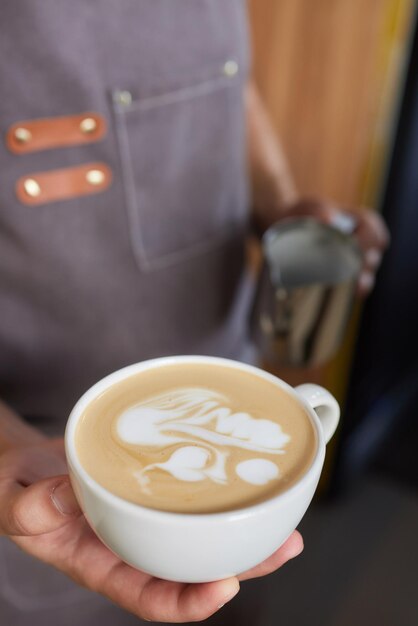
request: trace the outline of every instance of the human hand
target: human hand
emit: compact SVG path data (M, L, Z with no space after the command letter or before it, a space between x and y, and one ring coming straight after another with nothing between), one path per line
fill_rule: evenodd
M375 276L381 262L383 254L389 244L390 238L389 232L380 214L367 208L346 209L334 205L328 201L315 198L303 198L297 201L267 212L258 221L257 226L263 231L276 222L292 219L296 217L314 217L320 221L333 225L343 214L353 218L355 224L353 233L357 240L362 252L363 262L358 282L358 294L365 297L373 288L375 281Z
M7 535L25 551L65 573L80 585L105 596L126 610L146 620L177 622L204 620L235 596L239 589L239 581L265 575L277 569L303 550L303 540L296 530L280 549L261 564L237 577L210 583L189 584L172 582L155 578L124 563L99 540L88 524L79 507L70 484L66 466L63 439L55 439L28 446L12 448L0 456L0 534Z

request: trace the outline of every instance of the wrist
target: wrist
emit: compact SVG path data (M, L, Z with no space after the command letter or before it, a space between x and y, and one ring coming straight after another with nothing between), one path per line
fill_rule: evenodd
M263 232L275 222L289 215L292 211L292 207L297 205L300 200L300 196L292 183L287 184L285 179L275 172L272 172L256 179L253 179L253 220L256 230Z

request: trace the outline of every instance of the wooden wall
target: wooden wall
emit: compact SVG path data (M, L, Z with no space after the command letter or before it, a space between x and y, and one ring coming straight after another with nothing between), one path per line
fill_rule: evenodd
M389 144L391 122L396 105L398 89L413 10L416 3L412 0L250 0L250 12L254 46L254 73L261 92L284 145L298 185L303 192L325 195L343 204L374 203L379 182L379 175L371 180L371 159L379 156L374 153L376 142ZM372 166L380 172L384 165L380 149L380 162Z

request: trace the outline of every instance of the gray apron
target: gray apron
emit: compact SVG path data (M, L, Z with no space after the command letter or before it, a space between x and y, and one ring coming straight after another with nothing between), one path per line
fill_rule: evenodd
M244 243L248 220L245 136L242 91L248 68L245 3L240 0L53 0L1 0L0 7L0 121L3 139L0 143L0 396L22 415L49 434L61 434L69 411L82 392L105 374L130 363L162 355L186 353L214 354L244 359L248 306L252 286L245 269ZM76 586L63 575L18 551L10 541L0 540L0 612L2 624L138 624L137 620L100 597ZM7 130L18 121L78 114L94 110L106 120L108 132L102 141L22 154L11 154L3 140ZM101 193L31 206L21 203L15 193L16 180L29 174L76 166L91 162L103 162L112 170L112 185Z

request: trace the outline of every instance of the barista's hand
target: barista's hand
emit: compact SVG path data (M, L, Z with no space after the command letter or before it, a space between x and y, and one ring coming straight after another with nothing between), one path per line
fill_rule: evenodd
M297 217L310 216L326 223L331 224L345 214L355 219L355 227L353 233L357 239L363 254L363 264L358 283L358 291L360 295L365 296L372 290L375 280L375 275L380 265L382 256L390 241L389 232L380 214L367 208L346 209L334 205L328 201L315 198L303 198L294 203L270 211L257 219L257 225L262 231L266 230L269 226L278 221L291 219Z
M62 571L81 585L101 594L137 616L148 620L176 622L197 621L207 618L235 595L239 589L238 578L203 584L181 584L154 578L127 565L106 548L92 531L80 510L69 482L62 438L9 450L0 456L0 533L7 535L22 549ZM296 531L279 550L263 563L240 576L240 580L264 575L274 571L303 550L302 537Z

